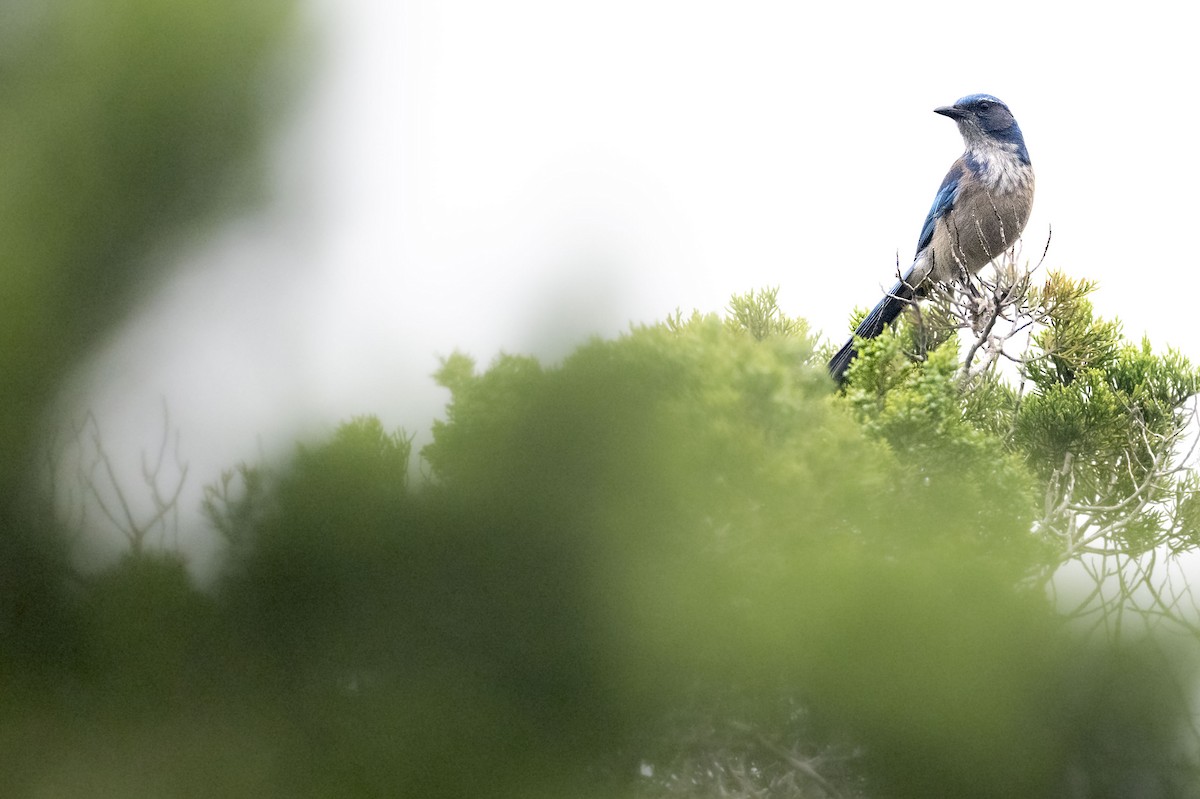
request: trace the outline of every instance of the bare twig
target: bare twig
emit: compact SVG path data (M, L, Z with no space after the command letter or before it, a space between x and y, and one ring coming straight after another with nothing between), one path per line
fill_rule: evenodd
M160 545L178 545L179 519L179 503L188 478L189 467L180 457L179 431L172 432L169 411L164 401L162 409L162 431L159 444L152 458L143 451L140 461L140 473L144 494L143 499L151 506L144 511L133 500L126 483L127 478L118 466L106 445L97 419L91 411L85 414L81 423L74 428L74 440L80 452L76 480L85 494L71 504L77 509L72 512L81 531L88 527L88 507L94 508L107 525L125 539L132 555L141 556L155 535ZM60 494L60 506L67 504Z

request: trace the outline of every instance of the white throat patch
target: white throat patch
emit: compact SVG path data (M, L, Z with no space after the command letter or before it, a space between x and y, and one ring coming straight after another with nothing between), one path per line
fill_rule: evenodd
M1028 164L1023 163L1017 154L1018 144L991 140L972 141L965 156L977 166L979 179L993 192L1004 194L1028 186L1032 176L1032 171Z

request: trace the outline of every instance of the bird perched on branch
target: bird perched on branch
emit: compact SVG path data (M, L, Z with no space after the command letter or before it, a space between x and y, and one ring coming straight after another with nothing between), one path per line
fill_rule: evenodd
M853 336L874 339L910 302L926 293L933 282L947 283L973 275L1016 243L1028 219L1034 194L1034 174L1020 128L1007 105L992 95L976 94L961 98L954 104L933 110L956 121L967 148L953 164L941 184L922 229L914 261L900 279L858 326ZM840 383L844 382L846 370L856 354L853 337L833 357L828 366L831 376Z

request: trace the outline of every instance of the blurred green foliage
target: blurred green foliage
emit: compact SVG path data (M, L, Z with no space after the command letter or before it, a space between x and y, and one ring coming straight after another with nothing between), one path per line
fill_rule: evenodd
M182 741L155 741L154 724L129 726L117 697L152 705L189 680L192 640L208 627L193 617L203 605L178 561L126 562L95 584L82 581L68 569L66 540L42 489L49 411L68 374L115 326L184 240L246 204L258 189L260 147L293 82L288 58L295 36L291 1L174 3L157 0L50 0L34 3L0 0L0 337L0 719L0 793L7 795L166 795L175 792L122 782L135 752L166 762ZM115 778L87 790L95 773ZM114 757L90 758L107 748Z
M647 762L664 768L711 723L753 742L799 734L792 708L804 707L803 739L814 748L851 740L857 753L843 790L869 796L1006 796L1117 795L1129 781L1180 796L1188 762L1176 746L1188 718L1166 661L1136 647L1089 644L1068 630L1033 579L1054 553L1034 530L1039 478L1011 444L964 415L952 353L939 348L882 394L834 394L802 327L783 319L769 294L736 297L727 319L695 314L584 345L554 368L520 356L502 356L483 372L465 355L449 356L437 376L452 398L422 456L431 480L409 485L410 440L367 417L350 421L325 443L303 446L284 470L241 469L209 492L209 512L233 547L228 571L215 598L225 639L193 659L220 689L187 688L182 695L228 708L232 694L254 710L234 732L249 735L274 722L281 730L265 773L242 768L247 782L287 796L654 796L657 782L636 776ZM863 350L863 375L874 356L894 362L886 341ZM777 319L774 331L744 320Z
M421 456L429 479L411 484L412 439L366 416L346 423L326 441L302 445L284 467L241 466L209 488L205 508L230 547L227 571L212 594L200 593L170 554L143 553L79 584L74 599L75 645L60 679L10 674L7 794L72 793L71 785L88 784L88 795L425 796L739 796L712 774L774 779L782 796L1062 796L1189 795L1194 761L1184 747L1190 718L1178 662L1152 643L1083 639L1065 623L1035 579L1059 554L1038 524L1044 480L1013 391L963 393L952 348L940 347L913 361L897 346L906 329L864 346L845 395L833 393L812 339L763 292L734 297L727 318L694 314L585 344L553 368L522 356L501 356L484 371L463 354L447 357L436 377L452 397ZM845 753L840 765L809 777L781 747ZM1140 376L1189 367L1145 352ZM1187 375L1122 383L1179 387ZM715 765L687 759L716 745ZM218 782L201 777L205 763L218 764Z
M264 131L281 106L279 98L286 88L282 43L289 30L290 1L169 3L158 0L55 0L35 4L6 0L0 4L0 26L5 28L0 56L0 272L5 287L0 296L0 453L0 496L11 497L28 467L27 455L42 412L63 374L119 318L149 274L163 267L164 247L240 204L257 185L256 159Z
M287 88L285 65L292 29L290 1L169 3L158 0L52 0L36 3L0 1L0 303L0 639L9 658L24 650L59 647L52 618L60 602L55 589L65 563L53 523L33 494L42 467L36 456L45 415L67 373L114 326L182 238L243 205L258 181L257 152Z

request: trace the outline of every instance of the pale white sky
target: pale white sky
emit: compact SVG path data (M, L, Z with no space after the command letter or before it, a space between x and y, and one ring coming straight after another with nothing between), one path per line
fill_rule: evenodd
M1195 79L1200 70L1190 13L1179 3L1146 2L1105 11L1045 3L860 3L508 0L309 0L315 40L311 88L274 151L273 201L259 215L237 221L182 256L177 273L109 344L72 391L72 401L95 410L113 453L135 465L142 449L156 447L160 404L166 399L190 470L189 506L220 469L366 412L417 433L421 444L447 397L429 379L441 356L461 349L485 364L503 350L557 358L591 334L610 335L681 309L721 310L732 293L778 284L784 309L840 340L851 308L876 302L897 258L908 259L941 176L963 146L953 123L931 111L971 92L991 92L1008 102L1022 126L1039 180L1034 213L1026 231L1026 251L1040 254L1050 224L1054 233L1047 266L1101 281L1098 309L1124 319L1127 332L1200 358L1193 308L1199 280L1193 241L1198 216ZM190 537L184 547L201 564L212 555L211 541Z

